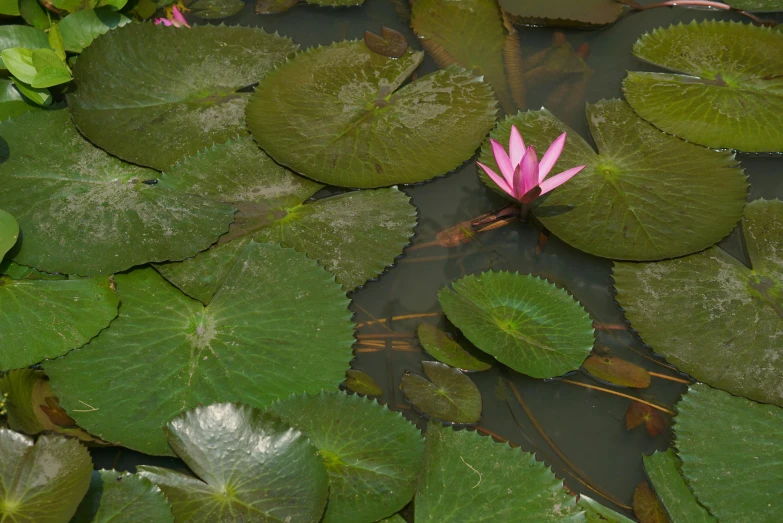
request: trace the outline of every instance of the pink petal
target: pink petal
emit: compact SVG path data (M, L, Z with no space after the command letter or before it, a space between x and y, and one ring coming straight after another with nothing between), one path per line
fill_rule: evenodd
M172 24L172 22L167 19L163 18L158 18L154 20L155 25L158 25L162 23L165 26L171 26Z
M502 177L498 175L492 170L480 162L476 162L485 172L504 192L513 197L515 197L514 192L508 185Z
M562 133L550 146L540 162L539 169L539 183L545 179L557 161L564 147L567 133Z
M510 161L513 167L516 168L524 155L525 149L525 144L516 126L512 126L510 137L509 148Z
M542 194L545 194L564 183L580 172L581 170L585 168L585 164L565 171L554 176L541 183L540 186L542 190Z
M507 183L508 187L513 187L513 182L514 166L512 166L511 162L505 150L501 144L494 139L490 139L495 159Z
M185 18L176 6L173 6L172 10L173 18L176 26L176 22L178 22L183 26L190 28Z
M519 199L532 188L538 184L539 163L534 149L531 145L527 150L520 163L518 182L515 186L517 199Z

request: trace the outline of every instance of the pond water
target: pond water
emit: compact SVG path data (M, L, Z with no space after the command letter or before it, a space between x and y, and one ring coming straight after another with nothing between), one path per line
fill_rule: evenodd
M475 240L450 249L433 244L438 231L504 206L504 200L487 189L478 177L473 160L454 172L424 184L403 188L419 210L419 225L411 245L393 268L351 295L360 335L375 334L384 346L357 352L351 367L368 372L384 389L383 401L413 419L417 417L398 386L405 371L422 372L421 361L429 358L410 337L422 321L456 332L441 314L436 294L440 289L461 276L491 269L514 271L542 276L569 290L599 323L621 327L627 325L613 296L610 274L612 262L577 251L552 235L538 254L540 230L532 224L515 223L475 236ZM670 429L654 438L641 429L627 431L624 422L628 399L558 380L535 380L496 365L489 371L470 375L483 394L482 429L537 453L575 492L583 492L627 514L635 486L644 479L641 455L668 448L671 437ZM657 70L632 56L630 49L639 36L658 27L708 18L741 19L737 15L679 8L654 10L628 16L608 28L597 30L561 30L573 48L587 42L591 51L587 62L594 72L584 98L575 105L621 96L620 85L628 70ZM378 33L383 25L402 32L413 45L418 45L405 17L406 4L383 0L368 0L363 7L335 9L301 5L281 15L257 16L251 4L222 23L259 26L292 38L304 48L347 39L361 39L366 29ZM608 348L609 353L658 373L682 377L654 356L629 329L615 328L597 330L597 346ZM740 155L741 162L751 181L750 198L783 198L783 157ZM94 452L97 467L131 468L140 462L182 467L176 460L148 457L124 450L105 449ZM685 389L685 384L654 377L651 386L640 393L627 389L618 391L673 406ZM524 56L550 47L555 28L519 28ZM508 402L496 392L500 376L514 382L535 422L512 397ZM589 141L583 112L554 113ZM601 387L598 382L577 371L567 379ZM729 237L723 243L731 253L742 256L737 238ZM423 75L438 68L429 55L416 73ZM531 99L543 98L544 93L532 93ZM413 343L391 343L395 339Z

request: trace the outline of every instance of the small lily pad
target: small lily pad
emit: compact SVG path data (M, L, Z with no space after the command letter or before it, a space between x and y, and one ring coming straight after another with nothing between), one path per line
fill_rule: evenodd
M56 523L69 521L89 487L92 468L92 463L87 449L75 440L57 436L43 435L34 443L31 438L0 427L0 520L17 522Z
M107 441L152 454L172 453L160 429L167 421L189 407L221 401L240 401L261 408L294 392L312 392L340 386L350 362L353 337L347 298L331 274L301 253L275 245L248 242L218 292L207 307L183 294L150 268L114 276L122 306L118 319L87 346L43 365L53 388L67 412L85 429Z
M661 413L656 409L647 404L637 401L633 401L629 406L626 412L625 419L626 430L631 430L642 424L644 424L647 431L651 436L655 437L661 434L665 431L667 425Z
M175 418L166 425L166 435L174 451L198 477L188 475L165 468L149 466L138 466L139 474L157 484L171 504L176 521L295 521L305 523L317 523L321 517L328 497L327 474L316 450L302 433L282 422L276 417L245 405L222 403L193 409Z
M236 92L255 83L272 69L285 61L298 48L289 39L251 27L199 26L185 31L150 23L126 25L110 31L93 42L79 58L73 71L78 89L67 97L75 125L92 142L124 160L162 170L188 155L246 132L243 114L249 95Z
M681 474L681 463L674 450L670 449L666 452L656 452L652 455L643 458L645 470L653 485L655 492L665 507L673 522L702 523L713 523L717 521L698 502Z
M365 31L363 40L366 46L374 52L392 58L399 58L405 55L408 48L407 40L403 34L387 27L383 25L381 35L378 35L369 31Z
M8 212L0 210L0 261L4 256L16 243L19 235L19 227L15 218Z
M372 400L337 392L322 392L316 396L294 395L273 404L270 410L306 435L321 455L329 477L329 502L321 523L358 523L378 520L397 512L411 500L415 489L424 442L417 428L399 414L391 411Z
M474 357L458 343L448 337L447 333L430 324L422 323L417 329L417 335L421 344L428 353L442 363L467 371L482 371L491 368L491 365L480 360Z
M65 50L71 52L80 53L93 42L96 38L110 30L130 23L130 19L126 16L109 6L105 6L92 10L81 10L68 15L61 20L57 25L61 31Z
M657 29L641 37L634 46L633 52L640 59L682 74L643 72L629 72L623 84L624 94L630 105L640 116L662 130L685 140L713 148L726 148L749 152L783 152L783 34L770 28L735 22L707 20L670 26L666 29Z
M228 17L238 13L243 10L245 3L241 0L197 0L188 6L193 15L205 19L219 19Z
M517 371L538 378L551 378L579 368L592 349L594 341L594 331L589 315L569 293L544 280L533 276L501 271L483 273L464 277L439 292L439 300L447 317L475 346Z
M430 421L426 429L424 457L416 494L416 523L449 523L464 522L489 523L503 521L529 521L534 522L567 521L580 515L575 498L567 493L562 484L546 465L536 460L534 455L467 430L457 431Z
M381 396L384 392L371 376L361 370L350 369L346 371L347 378L345 381L345 386L350 391L368 396Z
M417 409L427 416L449 423L472 424L477 423L481 417L482 405L482 398L479 390L468 377L459 370L439 362L426 361L422 363L426 375L429 380L419 375L407 373L402 377L401 387L406 396Z
M299 0L256 0L255 7L255 14L279 14L287 11L298 4Z
M616 263L613 270L617 299L625 314L644 341L683 371L708 384L751 399L783 406L783 388L779 382L783 370L783 358L779 357L783 349L783 320L781 305L781 283L783 279L783 264L779 253L783 251L783 202L776 200L756 200L746 206L742 226L751 265L750 269L717 246L687 257L646 264Z
M424 181L452 170L470 157L495 121L496 103L488 84L468 71L453 66L424 76L400 87L422 62L423 53L409 50L400 58L390 58L373 52L361 41L344 41L325 47L315 47L300 53L261 80L247 108L247 124L259 145L276 161L308 177L327 184L348 187L369 188Z
M647 388L650 384L651 377L647 370L641 367L619 358L608 355L601 356L595 355L590 355L583 363L582 368L590 375L600 380L619 386L638 388Z
M607 25L614 23L623 11L623 4L615 0L500 0L499 3L502 8L516 23L527 24L540 24L570 27L595 27Z
M633 493L633 509L636 516L641 523L671 523L665 509L647 482L639 483Z
M783 447L779 444L783 430L783 409L769 404L762 404L736 397L703 384L692 385L677 407L679 412L674 426L676 451L682 460L682 470L688 484L700 503L719 521L777 521L780 514L779 501L783 495Z
M101 470L92 472L90 487L70 523L137 523L144 521L159 523L174 523L174 518L169 503L160 488L143 476L110 470Z

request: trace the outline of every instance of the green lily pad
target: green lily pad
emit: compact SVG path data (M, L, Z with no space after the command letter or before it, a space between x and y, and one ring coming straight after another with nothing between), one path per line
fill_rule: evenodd
M414 233L416 222L416 208L409 203L409 198L395 188L347 193L309 203L303 203L324 186L300 177L277 165L247 136L235 141L213 147L177 163L159 178L159 187L197 194L217 201L229 203L240 209L229 232L216 246L183 262L157 266L161 274L187 294L207 304L233 265L240 250L250 239L279 243L305 253L325 266L348 291L377 276L400 255Z
M372 400L337 392L322 392L316 396L301 395L291 396L272 405L271 410L306 435L318 450L325 464L330 484L329 503L321 523L354 523L374 521L393 514L405 506L411 499L415 490L423 446L423 442L418 429L399 414L391 411Z
M679 405L674 429L678 454L682 460L682 472L697 498L718 521L776 521L780 513L778 503L783 495L783 448L780 444L783 431L783 410L773 405L764 405L736 397L702 384L692 385Z
M315 523L319 521L326 505L328 490L327 474L315 448L302 433L268 414L244 405L225 403L195 408L170 421L165 429L168 440L177 454L198 477L159 467L138 466L139 474L151 480L161 488L171 504L176 521L293 521L305 523Z
M783 34L770 28L734 22L708 20L699 23L679 24L645 34L634 45L633 53L641 59L682 74L641 72L629 72L623 83L625 98L640 116L662 130L685 140L710 147L735 149L747 152L783 152Z
M511 521L551 522L578 521L579 511L576 505L576 498L568 494L560 481L545 464L536 461L535 456L467 430L458 431L430 422L426 430L424 456L416 496L416 523L486 522Z
M709 514L698 502L689 488L680 471L681 465L680 460L671 448L666 452L657 452L652 455L643 457L645 470L653 485L657 495L663 503L672 521L677 522L700 523L713 523L717 520Z
M157 177L156 172L119 161L84 140L72 125L67 110L32 112L0 124L0 135L6 142L11 157L0 165L0 206L17 217L23 236L19 246L13 250L13 261L48 272L87 275L115 273L145 262L183 259L205 249L227 230L235 211L233 207L190 194L166 190L143 182Z
M82 10L68 15L59 22L58 26L62 34L65 51L80 53L98 37L106 33L110 30L131 23L129 18L107 6L94 9Z
M0 52L7 49L14 48L28 48L30 49L43 48L49 49L48 36L43 30L28 26L22 25L2 25L0 28ZM7 69L7 68L0 57L0 69Z
M737 9L753 12L772 12L783 11L783 4L778 0L728 0L726 3Z
M205 19L219 19L228 17L238 13L244 8L245 3L241 0L197 0L188 6L193 15Z
M0 521L25 523L60 523L69 521L89 487L92 464L88 450L75 440L56 436L43 435L34 443L31 438L0 427Z
M69 278L68 275L60 274L54 274L42 272L30 267L24 266L16 263L8 259L0 261L0 274L6 275L15 280L64 280Z
M175 28L144 23L125 25L107 33L91 44L80 57L74 69L74 77L79 89L67 97L75 123L81 132L94 143L122 159L162 170L188 155L246 132L243 114L249 95L237 91L255 83L297 49L290 39L266 33L262 29L247 27L201 26L184 31Z
M344 41L325 47L310 48L262 79L247 108L247 124L259 145L278 162L313 179L332 185L367 188L424 181L452 170L471 157L495 120L496 104L488 84L469 72L453 66L427 75L400 87L422 61L423 53L410 50L397 59L374 53L361 41Z
M368 396L381 396L384 392L371 376L361 370L350 369L346 371L347 378L345 381L345 386L350 391Z
M150 454L171 454L160 428L165 422L189 407L221 401L240 401L259 408L295 392L314 392L326 388L337 388L343 380L351 358L352 330L346 295L334 281L333 276L304 255L276 245L250 242L243 250L219 291L207 307L181 293L152 269L142 269L114 277L122 305L119 316L108 329L82 349L43 365L63 406L81 427L107 440Z
M419 411L428 416L448 423L471 424L477 423L481 417L482 407L482 398L480 392L476 386L462 371L439 362L426 361L421 363L428 379L415 374L407 373L401 378L401 387L406 397Z
M108 278L98 278L48 281L14 280L4 276L0 276L0 331L0 370L26 367L47 358L57 357L88 342L110 323L117 315L119 300Z
M570 27L595 27L608 25L614 23L622 13L623 5L615 0L499 0L500 7L518 24L540 24Z
M447 0L418 0L412 4L411 15L411 26L425 48L442 67L456 63L465 68L474 70L478 74L483 74L491 84L504 109L508 112L516 109L508 88L503 59L504 31L500 10L495 0L465 0L458 2Z
M612 510L591 498L580 493L577 506L584 511L584 515L586 523L635 523L631 519L619 513Z
M783 406L783 387L779 381L783 370L783 340L780 335L783 330L783 303L781 299L781 283L783 279L783 262L779 253L783 252L783 202L758 200L747 205L742 224L752 270L718 247L687 257L647 264L616 263L613 272L618 301L633 328L637 330L644 341L683 371L713 386L754 400Z
M40 107L26 99L15 86L13 81L0 78L0 122L10 118L14 118L32 110L40 109Z
M307 3L324 7L345 7L361 5L364 3L364 0L306 0Z
M458 343L448 337L447 333L430 324L422 323L417 329L417 335L421 344L428 353L439 361L453 367L467 371L482 371L491 368L491 365L480 360L474 357Z
M0 259L2 259L9 250L16 244L19 234L19 227L15 218L9 213L3 210L0 210Z
M731 153L713 151L687 143L662 133L638 117L624 101L613 99L587 105L587 118L592 136L598 147L599 154L578 134L545 110L521 113L502 122L490 136L507 145L512 124L517 126L527 145L533 145L541 155L561 133L568 132L567 142L553 173L584 164L586 168L572 179L541 198L532 211L536 218L556 236L576 248L597 256L626 260L654 260L685 255L711 246L730 233L740 218L747 196L748 182ZM494 168L495 164L488 139L482 147L481 161ZM492 184L485 176L485 183Z
M517 371L536 378L551 378L579 368L592 349L594 341L594 332L589 315L569 293L542 279L532 276L515 273L490 271L461 278L439 292L439 301L447 317L477 347Z
M92 472L90 487L70 523L136 523L143 521L161 523L173 523L174 519L170 505L160 488L143 476L110 470L101 470Z

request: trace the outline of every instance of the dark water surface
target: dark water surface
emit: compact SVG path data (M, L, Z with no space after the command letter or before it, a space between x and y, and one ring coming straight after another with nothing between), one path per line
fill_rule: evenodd
M359 333L412 333L423 320L456 333L442 315L391 322L393 316L440 313L436 292L458 277L491 269L514 271L541 276L568 289L600 323L624 324L622 312L613 299L610 274L612 262L579 252L551 236L539 256L535 255L540 231L531 224L514 224L476 236L476 241L451 249L427 245L438 231L503 206L505 201L492 193L479 181L473 161L447 176L404 189L419 209L419 224L411 249L377 281L370 282L352 295L356 323L385 320L384 325L376 324L360 328ZM546 382L529 378L496 365L489 371L470 375L484 396L481 427L532 451L552 466L569 487L618 508L574 479L573 467L579 468L590 483L628 507L634 489L644 478L641 455L668 448L671 430L653 439L642 427L627 432L623 422L630 400L554 380ZM303 48L362 37L365 29L378 33L384 25L402 32L413 46L419 46L404 17L405 0L398 6L390 0L368 0L363 7L333 9L300 5L282 15L256 16L250 3L241 13L223 21L227 24L254 25L290 37ZM644 33L660 26L711 18L743 20L734 14L676 8L656 10L630 15L605 30L563 30L573 48L587 41L591 52L587 62L594 71L586 97L587 102L621 96L621 82L628 70L658 70L631 56L632 44ZM357 354L352 366L368 373L385 389L382 401L421 422L397 387L404 372L422 373L421 360L432 359L421 351L397 351L388 343L386 349ZM752 183L750 198L783 199L783 157L738 156ZM609 348L609 353L656 372L677 376L674 372L651 360L652 353L629 330L598 331L597 345ZM105 449L94 452L98 467L130 468L143 462L180 468L182 464L175 459L153 458L128 451ZM654 377L650 388L639 391L617 390L672 406L686 386ZM496 391L500 376L510 379L517 387L539 427L571 463L567 467L548 444L515 399L504 400ZM555 29L519 28L524 56L550 47ZM583 113L557 115L589 141ZM742 257L740 244L730 236L724 243L731 253ZM417 72L423 75L438 68L429 56ZM602 385L578 372L568 378L593 385Z

